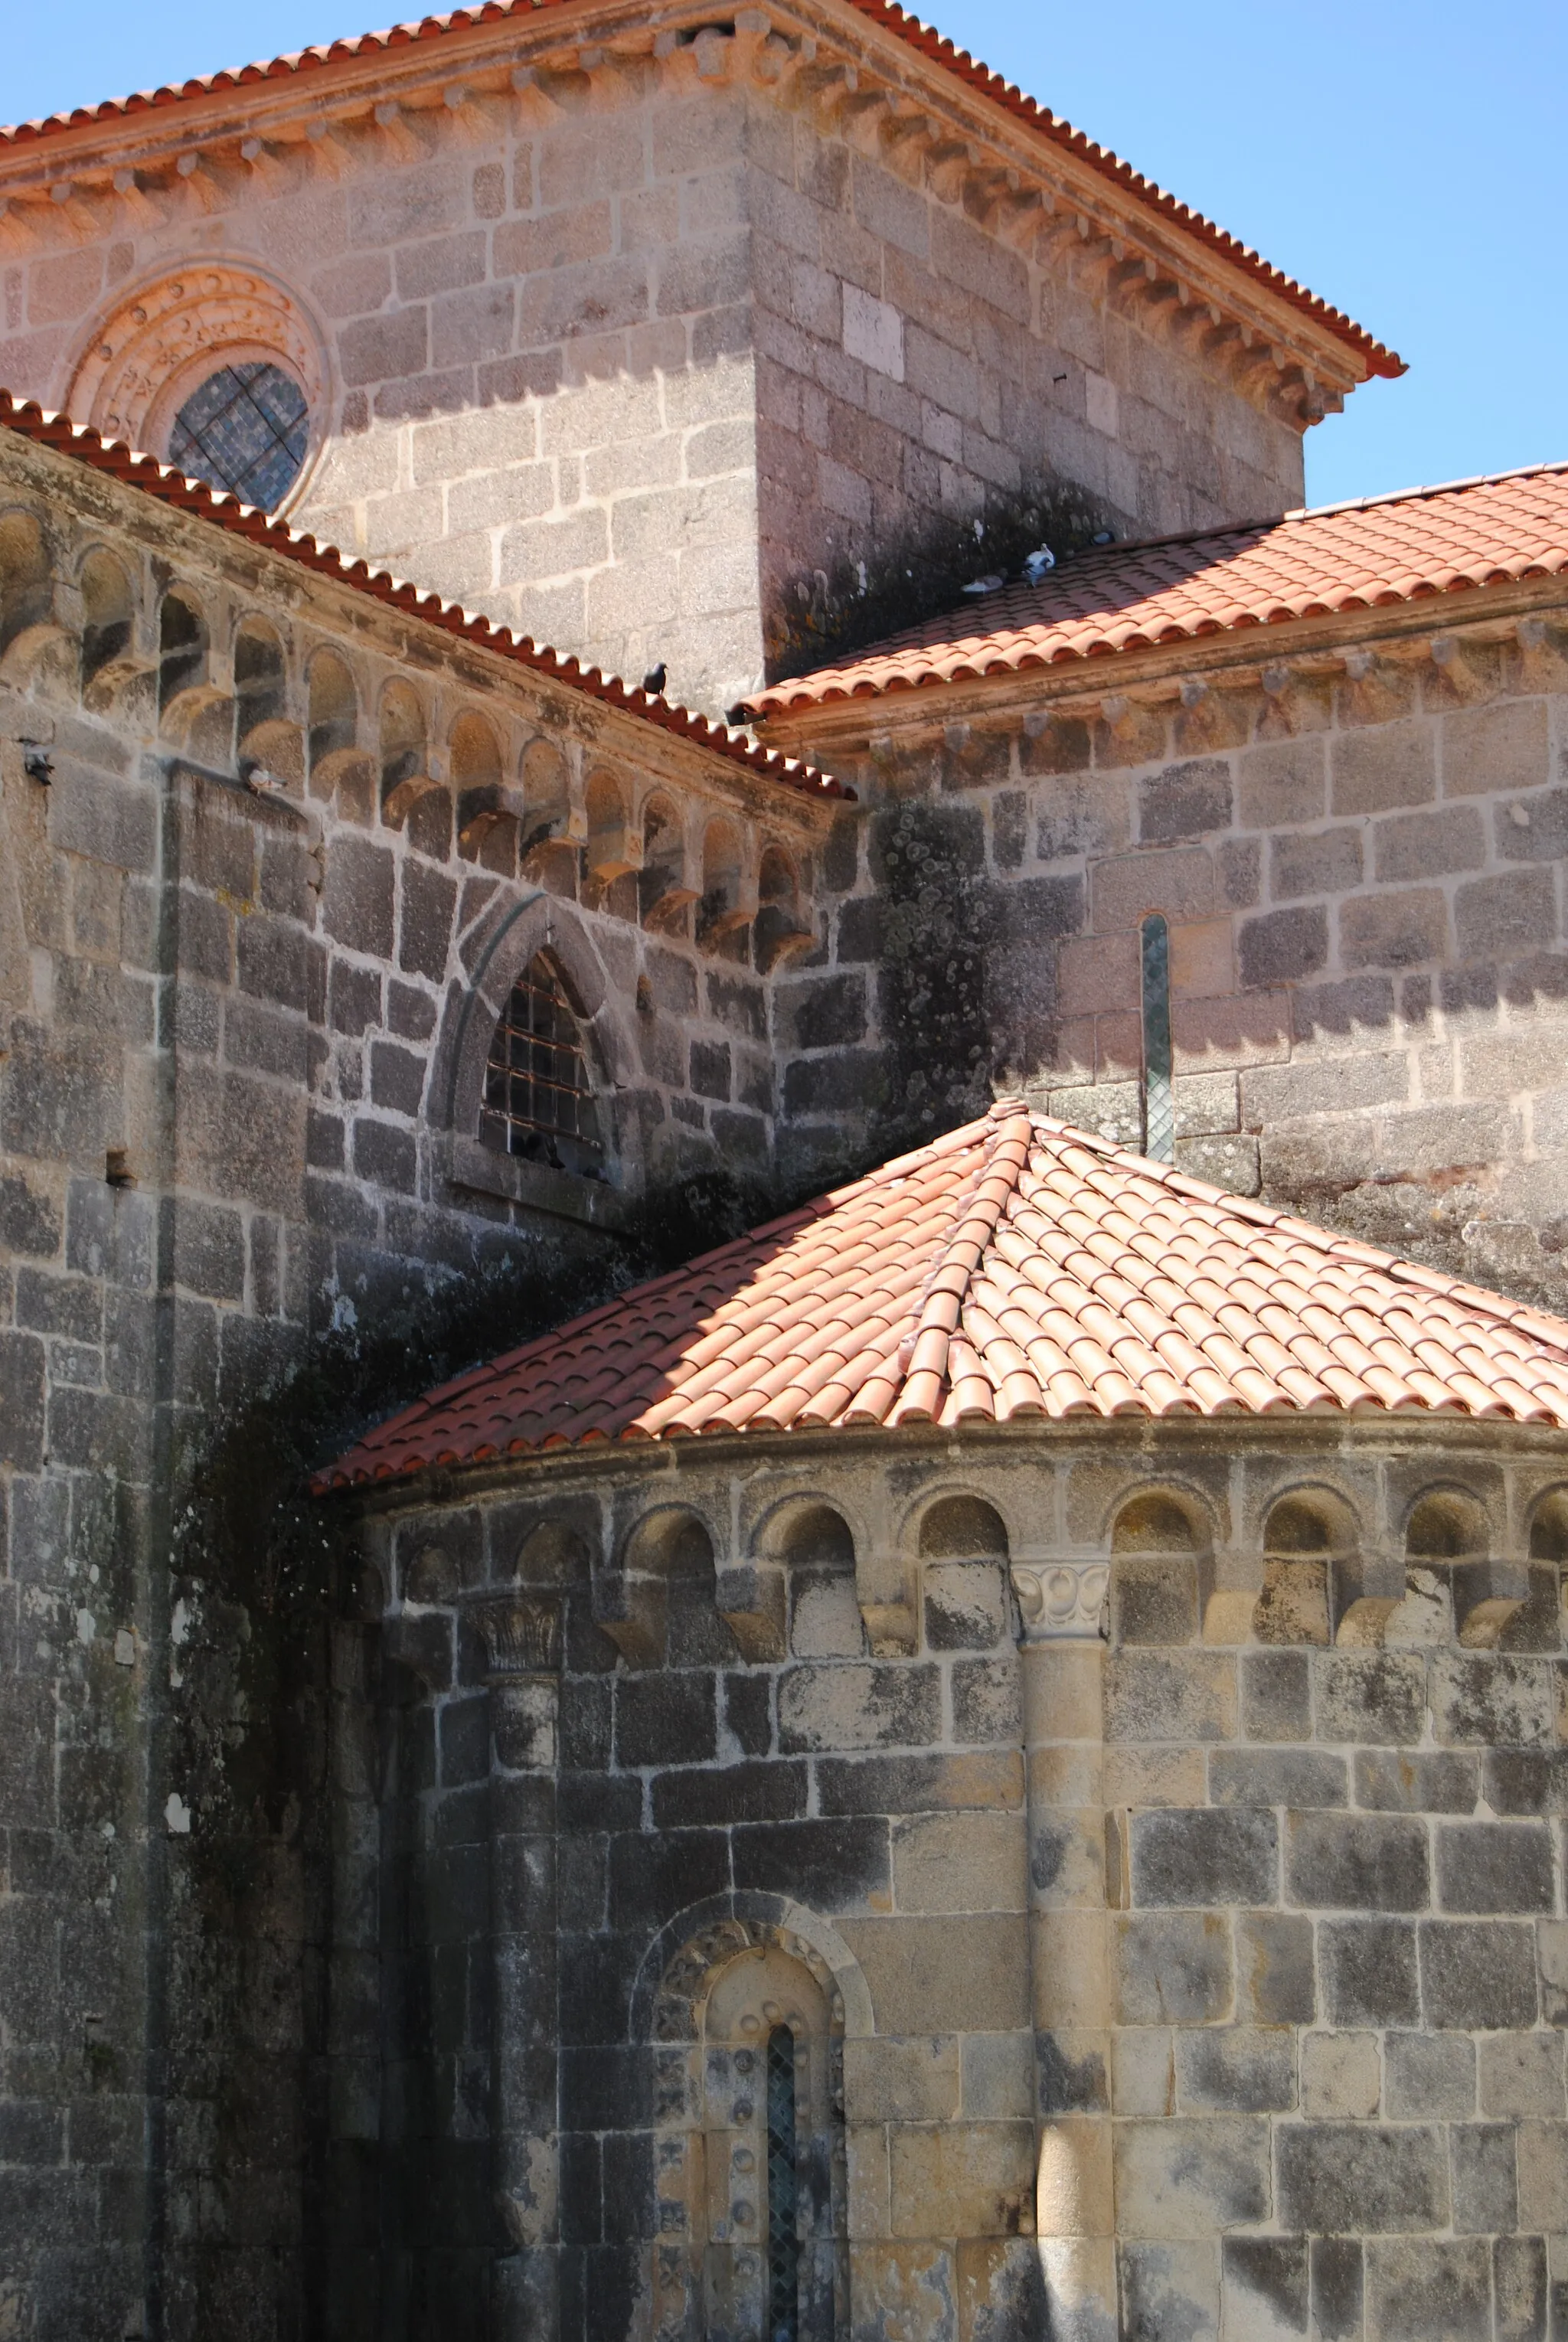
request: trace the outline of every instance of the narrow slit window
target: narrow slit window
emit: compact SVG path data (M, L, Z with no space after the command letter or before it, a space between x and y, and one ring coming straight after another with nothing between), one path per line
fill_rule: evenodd
M777 2026L768 2034L766 2075L768 2268L766 2342L799 2342L799 2262L795 2040L788 2026Z
M1143 1089L1144 1152L1150 1159L1169 1162L1174 1160L1174 1117L1168 930L1165 919L1156 913L1144 920L1141 931L1142 962Z
M506 1008L496 1026L486 1069L480 1136L485 1145L504 1153L546 1164L584 1176L602 1177L604 1156L598 1115L578 1022L557 966L547 953L539 953L514 983Z

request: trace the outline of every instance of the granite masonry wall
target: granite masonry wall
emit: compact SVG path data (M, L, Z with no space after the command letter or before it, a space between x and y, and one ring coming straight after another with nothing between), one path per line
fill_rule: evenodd
M815 806L719 756L452 639L8 432L0 445L0 2333L82 2342L196 2333L277 2337L308 2331L317 2011L335 1903L325 1800L330 1654L285 1632L264 1561L242 1552L267 1488L230 1490L232 1544L210 1533L220 1428L322 1336L376 1335L502 1261L604 1279L628 1206L703 1164L766 1165L772 1140L764 962L791 945L821 825ZM492 1021L516 969L545 945L578 995L614 1177L598 1182L479 1146L477 1084Z
M1164 225L1156 234L1117 193L894 39L840 10L744 10L725 27L604 8L568 42L550 25L476 28L468 42L385 52L315 75L87 129L0 157L0 382L163 453L176 407L224 354L275 355L300 381L313 406L313 458L291 511L310 530L633 679L665 661L678 698L720 710L756 686L800 581L839 562L890 560L925 521L975 516L1044 482L1077 489L1118 529L1141 535L1280 510L1301 501L1301 431L1358 377L1354 355Z
M756 2131L760 2036L784 2015L795 2032L806 2328L870 2342L1073 2337L1419 2342L1548 2337L1568 2275L1562 1801L1562 1591L1568 1499L1551 1438L1432 1425L1231 1425L1193 1431L1106 1424L963 1436L706 1442L666 1456L561 1456L367 1498L357 1546L386 1606L347 1666L396 1718L384 1798L358 1790L352 1841L381 1877L380 1955L368 1923L343 1992L335 2144L345 2334L547 2332L598 2337L750 2331L767 2239Z
M1560 604L1544 588L1528 612L1433 630L1421 616L1346 643L1286 646L1262 673L1234 644L1094 689L1059 673L850 703L770 724L767 736L834 765L866 806L854 883L833 910L830 962L794 972L780 992L782 1093L794 1146L829 1145L834 1116L870 1096L894 1123L939 1096L974 1097L994 1077L1055 1114L1138 1146L1143 1133L1140 922L1156 911L1168 920L1177 1164L1238 1193L1259 1192L1506 1288L1564 1295L1560 1249L1568 1213L1568 971L1562 886L1568 635Z

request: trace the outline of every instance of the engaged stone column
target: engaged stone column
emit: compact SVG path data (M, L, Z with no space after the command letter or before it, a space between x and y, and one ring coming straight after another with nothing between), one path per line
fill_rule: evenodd
M557 1899L555 1819L561 1621L556 1602L510 1596L484 1606L477 1615L486 1648L491 1711L491 1917L493 1977L493 2125L495 2199L506 2243L494 2267L492 2332L497 2342L544 2342L558 2334L558 2064Z
M1037 2147L1036 2238L1052 2342L1116 2342L1117 2298L1109 2093L1110 1971L1103 1787L1103 1608L1109 1573L1105 1562L1014 1561L1011 1574L1020 1606L1029 1856L1033 2017L1035 2037Z

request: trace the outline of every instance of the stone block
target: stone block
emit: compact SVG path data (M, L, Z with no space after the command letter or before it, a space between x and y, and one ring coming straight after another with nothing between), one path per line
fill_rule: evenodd
M1275 836L1270 840L1270 896L1274 903L1286 904L1312 896L1339 895L1360 886L1363 873L1361 828L1346 826L1319 832L1293 833Z
M1568 2124L1525 2119L1517 2127L1516 2164L1519 2192L1518 2223L1523 2231L1560 2235L1568 2231Z
M1244 827L1267 831L1290 830L1322 818L1326 807L1326 747L1322 736L1310 736L1247 748L1237 758L1237 816Z
M615 1745L618 1763L626 1767L699 1763L712 1758L717 1751L714 1676L704 1670L622 1676L615 1687Z
M1117 2245L1118 2288L1124 2335L1151 2337L1182 2335L1195 2342L1218 2342L1220 2314L1218 2254L1214 2242L1156 2242L1139 2239Z
M1426 1908L1430 1900L1426 1831L1420 1821L1392 1817L1311 1814L1288 1816L1285 1838L1286 1892L1291 1900L1309 1907L1415 1912Z
M1515 2134L1508 2125L1455 2124L1451 2132L1451 2148L1453 2228L1462 2233L1511 2232L1517 2223L1517 2184L1514 2152Z
M1343 1807L1348 1802L1345 1760L1341 1756L1300 1749L1247 1749L1213 1750L1209 1762L1210 1796L1216 1806L1313 1807ZM1293 1868L1295 1858L1295 1822L1289 1824ZM1320 1898L1302 1895L1292 1887L1295 1900L1309 1901Z
M1131 1820L1131 1877L1134 1904L1144 1907L1199 1904L1271 1904L1278 1891L1278 1835L1274 1814L1252 1808L1231 1811L1171 1809L1134 1815Z
M923 1816L895 1822L893 1832L894 1886L897 1909L913 1912L1021 1911L1025 1899L1025 1843L1022 1817L1009 1813L969 1813Z
M1537 2017L1537 1983L1533 1929L1526 1924L1503 1921L1423 1921L1419 1931L1422 1997L1428 2026L1463 2031L1500 2030L1533 2026Z
M1034 2114L1035 2100L1035 2041L1032 2031L994 2034L965 2034L960 2043L961 2098L964 2114L971 2119L1027 2118Z
M1207 758L1173 766L1143 779L1138 786L1139 838L1144 845L1169 846L1231 826L1233 816L1231 771L1228 763L1223 758Z
M733 1833L732 1874L737 1888L805 1901L824 1911L888 1907L889 1897L888 1831L885 1823L875 1817L806 1819L735 1827Z
M1179 2102L1183 2113L1229 2112L1253 2114L1285 2111L1295 2105L1294 2045L1288 2027L1233 2027L1181 2030L1175 2037L1174 2051Z
M1382 2088L1382 2075L1376 2035L1369 2032L1314 2032L1303 2035L1301 2045L1301 2101L1303 2116L1318 2120L1369 2119L1378 2112Z
M1313 2023L1317 2012L1316 1981L1311 1920L1293 1915L1257 1911L1236 1915L1235 1928L1237 2015L1242 2019L1267 2027Z
M1306 1653L1294 1651L1248 1652L1239 1660L1243 1734L1250 1740L1268 1742L1301 1741L1311 1736L1311 1677Z
M1207 2117L1170 2117L1152 2123L1135 2119L1116 2123L1114 2143L1116 2219L1124 2233L1138 2237L1206 2240L1223 2228L1258 2223L1267 2216L1270 2190L1267 2121L1261 2117L1215 2116Z
M1094 928L1102 935L1138 926L1150 910L1159 910L1172 922L1209 916L1213 906L1213 873L1210 855L1199 849L1180 848L1110 857L1094 865L1091 881Z
M1462 2035L1390 2031L1383 2039L1385 2108L1392 2118L1451 2120L1473 2117L1476 2107L1476 2046Z
M1124 2026L1219 2023L1231 2016L1234 1998L1230 1924L1223 1916L1210 1912L1117 1914L1114 1921L1112 1938L1118 2021Z
M1174 1146L1175 1166L1189 1177L1203 1180L1231 1195L1255 1196L1260 1190L1259 1150L1257 1139L1246 1136L1212 1136L1176 1139Z
M1475 1807L1478 1787L1476 1759L1459 1754L1371 1750L1356 1750L1353 1760L1355 1803L1366 1808L1413 1813L1470 1813ZM1494 1810L1504 1810L1492 1796Z
M1426 1721L1426 1667L1420 1654L1333 1651L1313 1660L1316 1697L1316 1737L1331 1742L1413 1745L1422 1739Z
M1033 2126L1027 2122L970 2124L952 2120L940 2127L900 2127L890 2137L891 2222L894 2235L916 2237L936 2233L969 2237L1015 2234L1033 2217L1034 2141Z
M1325 2010L1333 2025L1349 2027L1420 2025L1422 2015L1416 1932L1411 1921L1395 1918L1324 1920L1319 1926L1319 1968Z
M1402 721L1341 732L1331 742L1332 811L1340 816L1378 813L1395 807L1430 803L1435 796L1434 727L1422 719L1407 718Z
M1433 1655L1431 1691L1433 1737L1448 1745L1479 1744L1484 1746L1542 1746L1551 1744L1555 1731L1553 1670L1549 1662L1493 1652L1447 1649Z
M1398 969L1443 957L1448 945L1448 913L1445 896L1436 888L1413 888L1353 897L1341 903L1337 913L1342 962L1347 968L1377 967Z
M1105 1732L1107 1739L1207 1741L1233 1738L1235 1731L1235 1662L1227 1655L1191 1650L1178 1656L1144 1650L1112 1652L1105 1661L1104 1687Z
M1295 981L1320 969L1329 956L1327 914L1321 906L1304 905L1261 915L1243 922L1239 941L1239 966L1242 986L1253 989Z
M1445 2342L1491 2342L1491 2281L1489 2251L1483 2240L1423 2241L1418 2245L1376 2239L1366 2247L1366 2311L1369 2333L1380 2342L1432 2342L1440 2334Z
M1519 795L1539 787L1549 777L1548 709L1545 700L1502 701L1484 706L1453 710L1444 715L1439 727L1443 796Z
M1291 2342L1309 2332L1309 2257L1307 2239L1297 2237L1229 2237L1222 2239L1222 2342Z
M1110 1579L1111 1638L1114 1645L1181 1645L1195 1642L1199 1629L1196 1564L1186 1556L1141 1558L1120 1556L1113 1564Z
M1558 922L1553 871L1539 868L1473 880L1457 889L1453 902L1457 947L1463 957L1477 959L1507 959L1551 944L1557 938Z
M845 1917L838 1927L862 1965L871 1992L879 2035L917 2037L975 2031L1013 2031L1029 2025L1025 1927L1020 1916L978 1914L956 1927L951 1918L910 1917L894 1919Z
M1546 2332L1549 2309L1548 2256L1546 2240L1538 2237L1501 2236L1492 2243L1493 2303L1497 2342L1537 2342Z
M1479 2044L1480 2105L1483 2115L1506 2120L1531 2117L1562 2119L1564 2114L1563 2045L1562 2034L1554 2030L1491 2037Z
M1443 2130L1434 2127L1413 2126L1388 2128L1340 2121L1280 2128L1277 2140L1277 2217L1287 2228L1320 2234L1423 2233L1446 2227L1449 2214L1449 2181Z
M826 1664L794 1666L781 1677L779 1690L780 1742L784 1751L865 1749L880 1746L928 1745L940 1736L941 1685L937 1668L925 1666Z
M1448 806L1438 809L1385 818L1373 825L1373 869L1378 883L1397 885L1480 869L1486 861L1486 838L1479 809L1469 806Z
M1440 1825L1436 1836L1438 1899L1443 1910L1462 1913L1511 1912L1550 1914L1555 1906L1552 1837L1545 1823L1472 1821Z

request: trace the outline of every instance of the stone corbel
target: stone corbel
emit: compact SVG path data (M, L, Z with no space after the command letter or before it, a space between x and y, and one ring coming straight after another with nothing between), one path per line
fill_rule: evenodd
M717 1570L715 1581L715 1605L748 1662L766 1663L783 1659L787 1654L785 1583L784 1569L765 1563L752 1562Z
M608 1568L594 1576L592 1594L592 1615L595 1625L607 1636L631 1666L656 1666L664 1656L667 1615L667 1585L662 1575Z
M1011 1564L1012 1581L1019 1607L1023 1640L1026 1645L1062 1640L1097 1641L1103 1637L1110 1566L1106 1560L1014 1560Z
M919 1646L918 1615L913 1564L904 1553L894 1550L856 1558L856 1597L870 1649L876 1657L895 1657L913 1654Z

